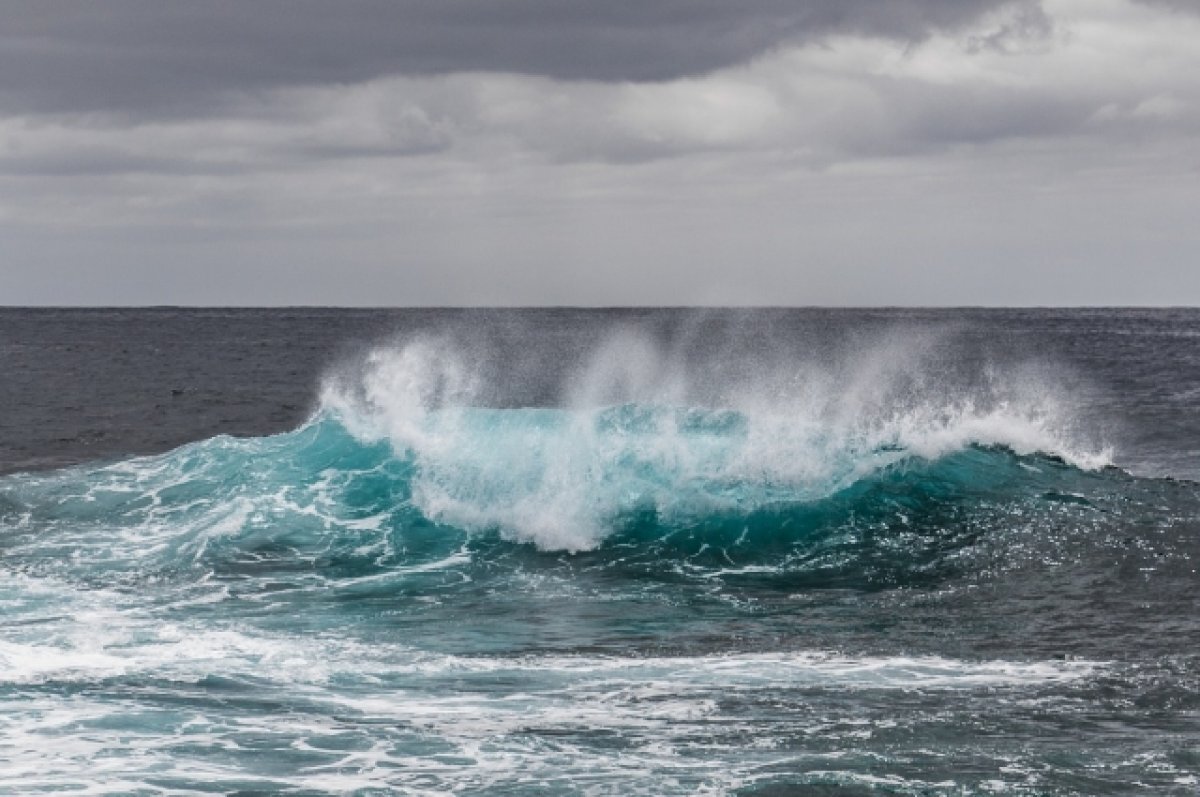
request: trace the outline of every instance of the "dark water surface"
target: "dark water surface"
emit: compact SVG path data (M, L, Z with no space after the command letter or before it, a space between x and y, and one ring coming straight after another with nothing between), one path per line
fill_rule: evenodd
M0 309L0 790L14 793L243 794L1197 794L1200 780L1200 312L1189 310L40 310Z

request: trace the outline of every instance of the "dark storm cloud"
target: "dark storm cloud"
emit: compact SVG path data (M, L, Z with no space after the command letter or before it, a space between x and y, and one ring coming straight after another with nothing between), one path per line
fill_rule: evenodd
M356 0L336 3L323 0L219 0L199 3L156 0L107 0L91 3L74 0L4 0L0 5L0 113L93 111L179 115L208 114L227 92L267 90L290 86L350 83L396 74L422 75L466 71L512 72L556 78L607 81L661 80L703 73L746 60L784 42L843 32L917 40L933 30L961 25L1011 0L655 0ZM1019 0L1019 4L1036 7L1034 0Z

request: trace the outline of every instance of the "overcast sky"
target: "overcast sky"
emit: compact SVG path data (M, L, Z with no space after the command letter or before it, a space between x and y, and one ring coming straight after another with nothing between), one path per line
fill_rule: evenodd
M0 304L476 305L751 304L917 305L1200 304L1200 0L406 0L332 1L0 0Z

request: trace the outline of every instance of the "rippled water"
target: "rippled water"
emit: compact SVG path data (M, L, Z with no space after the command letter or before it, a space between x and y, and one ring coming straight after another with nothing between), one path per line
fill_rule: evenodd
M1197 596L1200 313L1169 311L341 312L337 311L158 311L0 312L7 405L0 503L0 786L17 793L782 794L1194 794L1200 781L1200 615Z

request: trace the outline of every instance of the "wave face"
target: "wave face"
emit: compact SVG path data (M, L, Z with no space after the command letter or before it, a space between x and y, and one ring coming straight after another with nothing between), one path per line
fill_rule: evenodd
M962 364L946 339L920 331L855 344L844 358L810 359L763 345L686 359L638 331L616 330L593 347L535 402L512 402L497 373L528 374L528 362L498 364L453 338L421 337L373 349L330 374L313 417L294 430L266 437L211 437L162 454L0 478L0 599L7 610L0 653L6 778L30 791L86 788L96 793L209 789L272 792L683 794L882 793L947 795L1005 789L1014 794L1102 793L1152 781L1164 791L1189 788L1197 764L1178 734L1199 712L1197 671L1179 641L1200 637L1195 612L1173 613L1151 634L1146 605L1192 605L1200 492L1192 482L1137 477L1113 466L1113 452L1089 435L1056 371L1023 362ZM1028 734L1050 715L1070 756L1029 746ZM1080 734L1101 713L1121 742L1088 750ZM1146 704L1177 713L1161 734L1138 723ZM105 755L121 766L93 767Z
M10 552L29 551L68 567L128 569L132 561L163 570L223 567L250 560L265 566L274 556L285 569L304 562L340 563L356 572L412 561L415 552L427 549L437 557L472 540L528 544L545 553L642 549L637 557L671 570L684 561L768 565L784 571L831 547L861 545L864 530L910 535L910 549L893 551L900 564L952 539L958 532L941 526L954 512L988 513L996 501L1015 514L1064 500L1118 477L1081 471L1056 455L1018 454L1006 447L965 442L930 459L895 444L858 448L811 433L795 459L775 453L761 457L755 441L769 439L740 413L625 405L584 414L557 410L458 409L433 412L422 418L419 447L394 448L391 442L364 441L327 413L294 432L258 439L213 438L160 456L22 478L7 493L6 517L28 533L10 538ZM837 452L813 462L813 450Z

